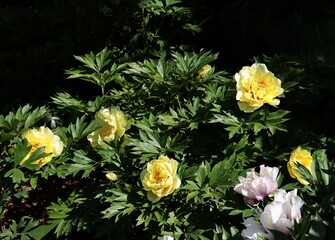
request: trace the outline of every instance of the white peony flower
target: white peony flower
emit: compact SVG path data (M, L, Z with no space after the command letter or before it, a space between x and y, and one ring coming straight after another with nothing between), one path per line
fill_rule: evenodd
M288 235L290 234L290 230L293 230L295 221L298 224L301 218L301 214L300 210L303 205L303 201L297 194L297 188L287 193L285 190L279 189L277 193L276 193L274 197L274 201L266 206L260 216L260 221L264 227L270 230L276 230Z
M242 230L241 235L244 239L252 240L256 240L263 239L264 237L268 239L269 240L274 240L274 236L273 235L269 230L265 229L262 225L257 222L252 218L248 218L244 220L244 224L246 227L246 229Z

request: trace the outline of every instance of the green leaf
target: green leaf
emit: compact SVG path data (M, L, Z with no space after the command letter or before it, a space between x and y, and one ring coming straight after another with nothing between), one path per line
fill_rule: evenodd
M19 169L18 168L14 168L12 174L12 178L14 183L19 183L24 180L24 173Z
M31 169L36 169L40 167L38 164L34 164L34 162L42 158L44 158L52 154L50 153L45 153L45 146L43 146L34 151L30 157L23 163L23 167L24 166Z
M260 123L255 122L257 123L254 123L253 128L255 134L257 134L263 129L267 127Z
M290 183L282 186L279 188L289 191L295 189L296 189L299 184L299 182L293 182L295 183Z
M309 231L308 234L308 239L311 240L322 240L326 239L326 232L327 232L324 224L321 219L317 220L313 220Z
M326 152L323 148L322 150L318 150L314 152L312 156L314 161L313 161L315 173L318 175L316 176L319 181L323 180L324 185L329 185L329 182L330 176L328 172L329 168L329 162L327 157Z
M233 211L229 212L229 215L233 215L231 216L236 215L244 212L243 211L243 210L238 209L234 209L236 210L231 210Z
M44 117L45 117L47 113L47 109L44 107L39 107L35 109L27 116L27 117L25 121L24 128L30 128L32 126Z
M237 179L239 172L238 170L235 171L233 170L234 166L234 158L230 158L232 159L227 159L215 164L211 171L209 175L209 183L210 187L215 188L219 186L222 186L229 187L234 184L234 179Z
M95 71L99 71L98 70L97 64L96 66L94 59L95 61L95 55L92 51L90 54L86 54L82 56L76 56L75 54L74 58L83 63L86 67L91 69Z
M178 4L182 2L181 0L165 0L165 5L166 7L170 7L170 6Z
M111 51L110 51L106 48L105 47L102 51L97 54L96 59L97 66L99 71L101 71L104 67L108 65L111 60L112 59L107 59L110 57L111 53Z
M122 213L122 212L125 208L125 206L117 204L116 204L114 205L113 205L102 212L104 214L104 218L110 219L111 218L120 213Z
M192 181L188 180L186 180L187 185L186 183L183 187L183 189L192 190L199 190L200 188L197 184Z
M195 179L200 187L201 186L202 186L205 180L205 178L209 176L210 168L210 164L207 162L202 162L202 163L199 167L199 168L196 173L196 179Z
M247 210L243 210L242 216L244 217L242 218L246 218L245 219L252 216L254 214L254 210L252 209L245 209Z
M85 121L85 116L84 114L81 118L77 118L76 121L75 125L71 123L68 128L68 132L70 132L72 136L72 138L76 141L78 141L84 137L85 137L90 133L99 128L99 124L97 122L93 121L89 124L86 122Z
M283 123L289 120L290 119L285 116L289 114L289 111L283 110L278 110L278 111L270 113L268 115L265 120L267 126L272 135L274 134L276 130L282 131L286 132L287 131L285 126L281 123Z
M175 120L175 117L165 114L167 115L159 115L158 117L161 123L165 125L172 126L176 126L180 123L179 122Z
M4 174L4 177L8 177L13 175L13 172L15 168L13 168L9 170Z
M31 177L30 180L30 185L34 190L37 186L38 177Z
M31 150L31 146L29 147L27 147L28 143L27 139L23 139L22 141L15 145L14 158L14 165L15 167L19 165L21 161L25 158L30 151Z
M74 110L78 112L85 112L85 105L82 100L72 97L71 95L65 92L63 93L56 93L56 96L50 98L52 99L54 104L56 104L58 108L63 109L69 109Z
M153 132L153 131L150 127L146 125L141 123L137 123L136 125L135 123L135 126L142 130L146 132Z
M70 164L67 172L67 175L71 175L76 176L79 172L83 172L82 174L82 178L86 178L90 176L91 172L95 170L96 167L93 160L86 156L88 154L84 151L82 150L78 150L74 153L73 162L75 163Z
M15 130L15 131L19 132L23 129L21 128L26 128L30 127L46 116L48 112L47 108L43 106L35 109L31 112L31 108L33 108L28 104L26 105L18 108L16 112L9 112L9 114L5 117L0 117L0 127L2 126L5 130L11 131Z
M193 198L199 194L199 192L198 191L194 191L189 193L188 193L186 198L186 202L188 202Z
M35 240L39 240L44 239L44 238L51 230L55 228L57 224L55 223L48 225L43 225L36 228L26 233Z
M214 114L214 119L209 122L212 123L216 123L218 122L229 126L225 128L228 132L229 130L229 139L231 139L236 133L240 133L239 134L243 132L242 125L238 118L227 112L225 112L225 115L219 114Z

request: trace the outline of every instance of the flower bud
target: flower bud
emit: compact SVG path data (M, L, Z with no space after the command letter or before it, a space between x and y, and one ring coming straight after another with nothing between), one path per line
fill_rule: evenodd
M113 181L117 180L117 175L113 172L111 171L106 174L106 178L111 181Z

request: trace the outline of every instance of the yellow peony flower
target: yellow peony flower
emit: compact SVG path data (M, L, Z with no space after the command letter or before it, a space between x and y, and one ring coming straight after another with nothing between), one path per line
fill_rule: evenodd
M205 77L205 75L209 72L212 67L208 64L203 67L198 71L198 75L203 78Z
M159 158L151 161L147 164L147 168L142 171L141 175L141 179L144 190L148 191L147 194L148 199L153 203L159 201L161 198L170 194L176 189L180 187L181 182L176 173L177 171L178 162L163 155L162 154Z
M305 185L306 185L310 184L304 179L302 177L299 173L298 170L297 166L294 164L299 163L308 169L311 174L312 174L312 162L313 160L311 155L309 151L305 150L303 150L300 146L292 152L290 156L290 158L287 164L288 171L291 177L298 180L301 183Z
M236 100L239 100L238 105L241 110L245 112L252 112L259 108L266 103L275 106L279 105L280 99L275 99L285 91L281 87L281 80L275 77L273 73L268 70L265 64L255 63L250 67L245 65L240 72L235 74L236 86L237 92L236 96Z
M63 143L58 136L53 134L53 133L49 128L42 126L38 129L33 129L29 130L24 133L23 132L23 137L27 139L28 143L28 147L32 146L31 150L30 151L27 155L20 163L22 165L38 148L45 147L44 152L45 153L49 153L51 154L32 163L42 166L51 161L53 157L59 156L62 153L64 145Z
M103 108L95 114L95 120L101 127L88 135L87 139L88 139L93 147L104 147L106 143L110 143L112 141L118 140L124 135L125 131L129 129L128 123L122 111L121 111L116 106L111 108Z

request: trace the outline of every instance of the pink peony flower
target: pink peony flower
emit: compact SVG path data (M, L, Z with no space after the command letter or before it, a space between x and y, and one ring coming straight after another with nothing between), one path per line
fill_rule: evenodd
M274 197L274 201L266 206L260 216L260 221L264 227L270 230L276 230L288 235L290 234L290 230L294 228L294 222L299 223L301 218L301 214L300 210L303 204L302 200L297 194L297 189L287 192L285 190L279 189L277 193L276 193Z
M247 172L246 178L241 176L238 178L240 183L235 186L234 190L244 196L245 202L250 205L254 205L263 200L272 193L278 188L278 184L276 180L279 170L277 167L266 167L263 165L261 165L259 174L255 173L254 168L251 172Z

